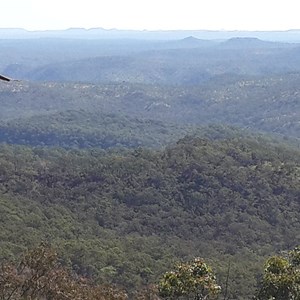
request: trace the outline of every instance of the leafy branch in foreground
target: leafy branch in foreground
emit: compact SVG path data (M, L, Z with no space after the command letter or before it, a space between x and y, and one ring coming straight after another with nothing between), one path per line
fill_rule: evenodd
M170 271L165 273L163 277L159 283L159 294L162 298L169 299L192 299L196 300L211 299L215 299L220 292L221 288L216 282L216 278L211 269L203 260L199 258L195 258L194 260L186 263L180 263L176 265L174 271Z
M264 300L274 299L275 300L300 300L300 247L296 247L296 248L286 254L288 255L277 256L273 256L268 259L265 264L264 273L257 299Z

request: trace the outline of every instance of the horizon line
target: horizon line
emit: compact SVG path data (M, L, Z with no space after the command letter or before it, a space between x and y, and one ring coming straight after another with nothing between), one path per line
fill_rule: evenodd
M88 28L82 27L70 27L63 29L27 29L23 27L0 27L0 30L20 30L28 32L46 32L53 31L57 32L62 31L77 30L90 31L94 30L113 31L125 31L148 32L164 32L187 31L191 31L192 32L197 31L220 32L283 32L300 31L300 28L280 29L224 29L135 29L115 28L93 27Z

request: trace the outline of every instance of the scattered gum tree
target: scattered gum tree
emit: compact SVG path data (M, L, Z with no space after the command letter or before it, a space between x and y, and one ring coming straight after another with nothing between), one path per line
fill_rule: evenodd
M94 285L84 278L76 276L59 264L57 254L54 249L43 244L38 247L30 251L26 254L18 265L8 264L2 264L0 271L0 300L37 300L41 299L50 300L124 300L128 298L125 292L112 286Z
M264 269L264 273L258 294L256 299L263 300L300 300L300 247L296 247L296 248L288 252L284 255L271 257L266 261Z
M203 300L212 299L216 299L221 290L220 286L216 282L216 278L211 269L203 260L199 258L195 258L194 260L186 263L180 263L176 265L173 271L166 272L163 276L158 285L159 296L164 299L186 299Z

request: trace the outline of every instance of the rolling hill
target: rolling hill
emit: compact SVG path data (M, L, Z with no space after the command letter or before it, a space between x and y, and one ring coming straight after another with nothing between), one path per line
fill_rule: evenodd
M21 81L0 82L0 261L15 260L24 249L36 246L42 241L52 244L57 250L63 266L96 282L121 285L130 293L155 281L175 262L201 256L212 265L222 286L228 281L228 299L252 299L265 257L284 249L289 249L300 243L299 227L300 171L300 56L299 45L261 40L255 37L232 37L232 33L223 33L230 39L206 40L190 32L181 39L159 40L97 39L96 34L107 34L106 30L94 29L89 32L89 38L81 39L84 29L71 29L67 32L68 38L58 37L56 32L40 33L45 38L33 39L0 40L0 54L7 58L0 63L0 71ZM32 36L16 29L15 34ZM111 34L120 35L118 31L112 30ZM124 36L135 32L121 32ZM230 264L230 276L226 279ZM215 33L206 31L205 36ZM161 32L162 37L170 32Z
M0 63L0 70L11 77L27 80L42 81L84 82L101 83L122 82L169 85L194 85L202 83L215 76L222 74L253 75L272 75L281 73L296 72L300 70L299 44L264 41L256 38L243 37L226 40L205 40L196 38L192 36L177 40L130 40L126 39L113 40L97 39L86 40L74 39L47 39L1 40L0 54L5 56L6 60Z
M157 85L129 84L125 83L101 85L78 83L43 83L17 82L10 84L0 84L0 102L1 106L0 117L2 121L19 118L30 117L40 114L55 113L70 110L122 115L131 118L154 120L181 125L202 125L211 124L232 125L253 130L258 130L290 137L299 138L300 100L299 91L300 77L298 73L293 74L264 77L238 77L234 75L220 76L213 79L200 86L188 87L169 87Z
M38 244L42 240L50 242L58 248L65 264L80 274L90 277L99 282L111 282L120 284L131 290L149 282L153 282L176 260L185 259L196 256L202 256L212 262L221 284L225 282L228 261L232 262L232 272L230 277L229 296L235 299L249 299L255 291L255 277L259 276L262 262L267 256L276 251L289 248L299 244L299 224L297 214L299 210L300 155L298 150L270 144L263 139L232 139L213 141L196 138L186 138L162 151L138 150L120 153L106 153L97 150L87 151L22 147L1 145L0 169L1 259L15 256L26 247Z

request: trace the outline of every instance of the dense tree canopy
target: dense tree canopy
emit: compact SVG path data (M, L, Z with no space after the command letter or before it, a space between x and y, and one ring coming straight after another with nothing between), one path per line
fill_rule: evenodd
M264 269L264 273L257 299L264 300L274 299L277 300L295 300L300 299L300 248L297 247L292 250L287 252L280 256L273 256L268 259L265 264Z
M24 77L38 80L2 82L0 87L0 261L3 265L0 280L2 299L23 298L122 299L157 300L157 281L164 274L160 287L161 296L203 298L214 296L219 291L209 265L214 270L222 289L222 298L241 300L253 298L256 280L260 275L262 263L270 254L299 245L300 177L300 114L300 59L298 45L266 42L251 38L222 41L204 41L189 38L179 41L87 41L55 39L0 41L0 51L6 59L0 62L3 73L16 78ZM276 256L268 259L258 298L263 299L299 299L298 271L296 249L285 256ZM42 240L52 244L56 251L39 246ZM175 261L188 261L178 265L173 274L170 270ZM19 255L27 249L35 249L28 253L20 262ZM126 293L114 288L120 285L126 289ZM204 257L205 261L193 260L194 257ZM60 82L40 81L54 79Z
M0 258L13 258L26 247L36 245L42 240L52 241L57 247L63 261L78 273L103 283L110 282L123 285L130 290L154 282L164 272L170 269L174 260L187 260L197 256L210 258L222 285L226 276L227 261L232 260L232 274L228 294L237 298L237 292L244 297L252 296L255 283L254 274L258 274L262 262L265 256L280 249L285 249L295 245L299 226L297 215L299 208L299 166L300 158L298 150L269 143L262 139L237 139L212 141L198 138L186 138L162 151L138 150L105 153L101 150L70 150L1 145L0 166L1 243Z
M155 139L156 134L161 134L160 129L166 128L165 136L173 125L174 132L183 125L204 125L211 124L232 125L259 131L279 134L289 137L295 137L299 139L299 119L300 105L298 88L300 83L300 75L296 74L274 75L261 78L249 76L238 77L233 75L218 76L203 85L188 87L182 85L173 87L158 85L132 84L125 83L96 85L87 83L46 83L18 82L8 85L0 85L1 121L10 120L11 124L2 124L2 132L7 134L9 139L9 128L12 127L11 137L15 137L22 127L17 125L25 125L24 132L25 137L28 138L28 132L35 127L38 133L54 133L63 134L63 126L69 134L70 127L79 130L79 138L90 127L89 116L85 117L84 114L90 112L99 114L99 119L96 123L92 113L90 121L94 121L97 126L96 135L101 131L100 125L104 127L108 120L101 120L101 116L106 115L113 117L116 123L109 124L117 135L116 126L122 131L121 125L125 121L130 128L135 123L135 129L141 129L148 124L153 130L146 130L146 134L151 133L151 138ZM75 111L68 122L68 114L64 115L58 114L70 110ZM38 122L42 125L41 131L36 126ZM50 119L53 123L53 127L49 126ZM18 118L22 118L20 122L17 120L11 121ZM77 136L73 130L72 137ZM46 117L50 113L55 115ZM156 123L153 121L161 121L162 123ZM42 124L45 117L45 125ZM74 124L76 117L78 122ZM139 119L140 125L135 118ZM120 120L116 120L116 115Z
M186 263L180 263L175 266L174 271L170 271L165 273L160 281L158 286L159 290L159 295L164 299L192 299L196 300L211 299L215 299L220 292L221 288L216 282L216 278L211 269L203 260L199 258L195 258L194 260Z

